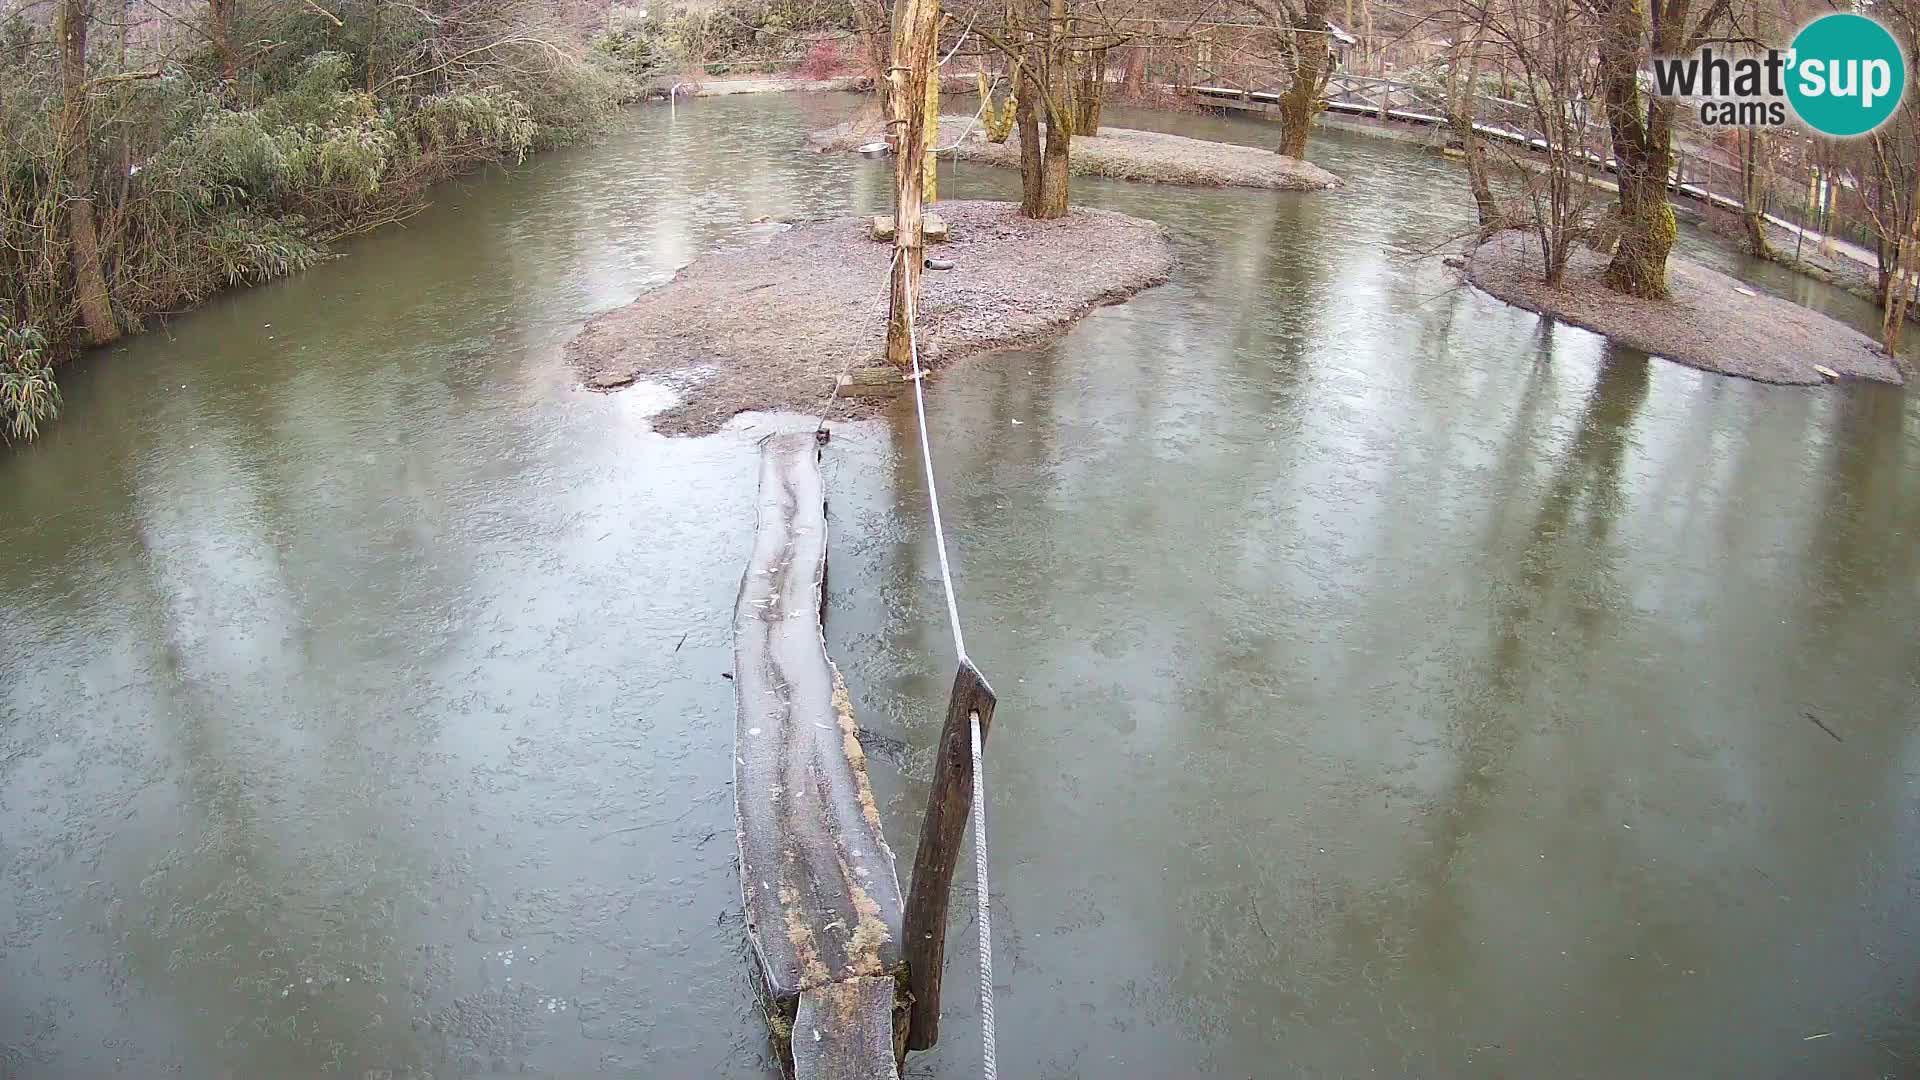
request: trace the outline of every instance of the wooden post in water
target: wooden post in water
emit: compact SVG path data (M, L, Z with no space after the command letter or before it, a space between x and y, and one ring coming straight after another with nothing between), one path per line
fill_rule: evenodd
M983 748L997 702L993 690L970 660L959 662L948 710L937 747L933 776L903 919L903 954L908 966L908 989L911 997L907 1045L910 1050L927 1050L937 1043L945 943L951 886L972 808L973 763L971 748L971 716L978 714Z
M888 122L895 136L894 259L890 275L889 323L886 347L887 360L903 369L911 367L909 326L919 295L924 256L922 203L928 145L925 109L928 102L927 80L931 77L938 30L938 0L896 0L889 104L893 113Z

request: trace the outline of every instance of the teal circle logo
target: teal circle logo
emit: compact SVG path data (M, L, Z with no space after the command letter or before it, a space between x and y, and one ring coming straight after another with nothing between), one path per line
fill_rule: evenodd
M1815 131L1834 137L1859 136L1875 130L1891 116L1900 103L1906 84L1906 61L1896 38L1876 20L1855 14L1828 14L1805 25L1794 39L1789 56L1787 96L1796 114Z

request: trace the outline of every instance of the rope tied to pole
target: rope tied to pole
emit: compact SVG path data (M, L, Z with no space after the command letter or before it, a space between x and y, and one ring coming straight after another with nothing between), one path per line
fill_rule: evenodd
M976 916L984 1080L997 1080L996 1035L992 966L988 839L986 830L983 737L979 710L969 710L970 750L972 769L971 816L976 882ZM964 666L973 666L965 647L938 496L924 403L924 372L918 360L915 306L910 299L904 317L907 328L911 369L908 379L913 383L918 428L941 578L958 662ZM896 248L894 258L897 263L902 249Z

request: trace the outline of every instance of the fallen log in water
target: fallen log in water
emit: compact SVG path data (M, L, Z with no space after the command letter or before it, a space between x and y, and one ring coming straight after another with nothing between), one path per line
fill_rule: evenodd
M755 546L737 598L734 627L737 716L734 786L745 914L780 1052L802 1078L892 1078L904 1046L904 1008L896 1005L896 979L902 973L900 891L892 852L884 841L846 688L826 653L821 621L826 567L825 501L816 434L806 432L771 436L762 447Z

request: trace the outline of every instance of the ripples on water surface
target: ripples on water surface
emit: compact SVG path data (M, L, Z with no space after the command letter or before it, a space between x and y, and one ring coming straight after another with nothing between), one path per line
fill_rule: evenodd
M1175 280L1038 351L982 359L934 390L933 423L970 642L1003 695L992 754L1001 1058L1018 1075L1910 1075L1920 1070L1915 731L1920 424L1899 390L1774 390L1645 360L1473 294L1400 255L1466 226L1466 199L1451 165L1393 145L1328 136L1314 156L1353 182L1331 197L1081 183L1080 198L1168 223L1183 257ZM757 419L708 440L662 440L646 429L654 392L590 395L571 387L560 352L576 327L711 248L757 235L752 219L884 208L887 163L804 154L799 133L844 117L850 98L756 98L640 110L620 137L441 192L434 210L293 281L236 295L70 371L65 419L0 465L0 1074L249 1076L518 1070L758 1077L769 1066L748 986L732 861L728 612L747 548ZM841 431L828 452L835 530L831 635L869 727L912 744L906 775L877 767L897 850L910 851L948 654L909 422ZM956 991L942 1047L910 1071L965 1076L978 1065L972 1003ZM1718 264L1871 328L1863 305L1694 242ZM1125 119L1250 142L1269 134L1250 123L1163 116ZM975 169L941 180L950 197L1012 194L1013 174Z

